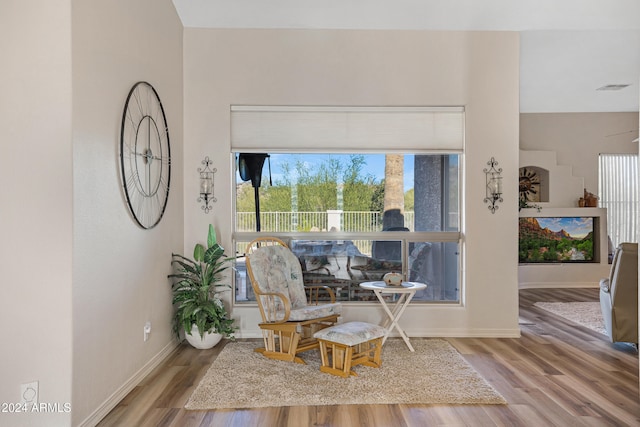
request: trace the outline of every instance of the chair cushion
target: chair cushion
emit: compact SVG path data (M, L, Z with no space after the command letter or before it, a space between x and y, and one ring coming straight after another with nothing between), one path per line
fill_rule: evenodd
M306 307L307 301L303 280L302 270L299 262L296 256L287 248L283 246L263 246L249 255L249 260L254 277L257 285L262 292L269 293L275 292L283 294L289 298L292 311L296 309ZM282 309L281 303L277 310Z
M331 304L311 305L291 310L290 313L289 321L299 321L310 320L333 315L340 315L342 310L342 305L339 303L329 303Z
M378 325L364 322L360 322L354 321L341 324L320 330L314 334L315 338L350 346L360 344L374 339L383 337L386 333L386 329Z

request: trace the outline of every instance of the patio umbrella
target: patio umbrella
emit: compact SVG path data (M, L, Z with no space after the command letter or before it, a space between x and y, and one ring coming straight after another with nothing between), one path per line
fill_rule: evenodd
M259 188L261 184L262 172L265 159L271 157L265 153L240 153L238 157L238 169L240 176L243 181L247 181L251 180L252 187L254 188L255 205L256 213L256 231L260 231L260 213L259 192ZM271 180L269 185L272 185Z

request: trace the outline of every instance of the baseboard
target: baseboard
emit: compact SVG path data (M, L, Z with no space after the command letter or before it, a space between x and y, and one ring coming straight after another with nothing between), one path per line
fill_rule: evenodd
M520 328L514 329L476 329L472 330L464 329L460 330L456 329L452 329L430 330L422 332L417 332L405 331L410 338L416 337L433 338L520 338L521 335ZM391 337L399 337L399 335L391 334Z
M405 329L405 332L411 340L411 338L520 338L520 328L512 329L457 329L443 328L441 329L431 329L420 331L409 331ZM400 335L395 331L391 333L390 338L400 338Z
M432 329L421 331L405 331L410 338L460 338L520 338L520 328L514 329L475 329L471 330L467 329ZM235 333L236 337L244 339L263 338L260 332L247 331L241 334ZM399 338L400 336L396 333L391 333L390 338Z
M517 284L519 289L547 288L595 288L599 287L599 283L595 282L521 282Z
M168 344L118 389L91 414L83 421L78 425L81 427L94 427L112 410L148 375L177 349L179 344L176 340L173 340Z

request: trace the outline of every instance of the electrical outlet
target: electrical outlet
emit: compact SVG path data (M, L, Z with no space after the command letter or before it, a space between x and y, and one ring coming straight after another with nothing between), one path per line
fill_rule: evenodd
M144 326L143 333L144 331L144 341L146 342L151 331L151 322L149 321L147 321Z
M38 387L39 384L37 380L33 382L21 384L21 404L26 406L24 407L29 409L34 406L38 404L38 396L39 392Z

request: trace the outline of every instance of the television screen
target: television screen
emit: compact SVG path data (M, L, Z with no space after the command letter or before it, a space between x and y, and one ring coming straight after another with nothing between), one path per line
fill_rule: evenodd
M594 255L594 218L590 217L526 217L519 220L519 263L568 263L595 262Z

